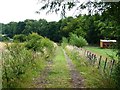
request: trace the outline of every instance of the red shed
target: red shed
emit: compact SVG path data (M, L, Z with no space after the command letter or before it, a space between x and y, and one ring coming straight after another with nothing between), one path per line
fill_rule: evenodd
M108 48L112 43L116 43L116 40L100 40L100 47L103 48Z

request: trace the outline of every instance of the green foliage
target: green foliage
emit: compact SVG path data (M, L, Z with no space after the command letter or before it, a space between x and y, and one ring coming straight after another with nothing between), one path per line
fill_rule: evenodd
M115 69L115 70L113 74L113 77L116 83L116 88L119 88L120 90L120 61L116 64Z
M64 37L62 39L62 43L61 44L64 49L68 43L68 39Z
M108 73L103 73L99 71L96 67L97 66L92 66L88 61L83 58L85 58L84 56L80 56L79 52L78 52L75 50L73 49L71 52L70 50L66 48L66 51L69 56L73 61L73 62L75 65L75 66L80 74L81 74L85 81L84 80L85 84L84 82L86 88L115 88L115 84L114 80L110 77Z
M45 53L45 49L46 51L47 49L46 53L47 51L48 53L53 51L54 50L53 47L54 49L53 42L46 38L44 38L36 33L31 33L33 34L29 34L27 37L27 41L25 45L26 48L29 49L36 51L40 51L44 53Z
M28 19L23 22L11 22L7 24L4 24L2 25L3 27L2 33L8 35L8 37L12 37L16 35L21 34L28 35L33 32L37 33L42 36L45 37L50 38L48 39L55 41L55 42L59 42L63 39L61 38L64 37L68 38L70 33L74 33L79 36L81 36L85 38L89 44L98 44L100 39L107 39L105 38L112 39L116 39L117 34L116 29L117 29L116 24L114 20L110 18L107 18L105 19L104 15L103 15L96 14L91 16L89 15L80 15L75 18L71 17L68 17L57 22L47 22L47 21L43 19L38 20L30 20Z
M2 36L2 41L9 41L11 39L6 36L4 36L3 38Z
M26 35L22 34L18 34L20 35L15 35L13 38L14 42L22 42L26 41Z
M31 33L33 34L29 34L27 37L27 41L25 45L26 48L36 51L42 51L40 50L44 47L41 45L41 41L43 37L38 35L37 33Z
M44 48L49 49L46 51L51 52L54 50L53 42L48 39L49 38L45 38L41 40L41 43Z
M35 63L33 59L33 54L29 49L29 52L26 48L25 49L23 45L18 44L14 44L7 47L7 49L9 51L4 52L2 57L3 59L3 76L2 74L3 78L3 87L9 87L7 88L14 87L20 87L20 85L18 81L20 81L24 78L21 77L26 74L26 73L29 68L33 69L35 68L31 68L31 64L32 65Z
M82 47L88 45L87 41L82 37L80 36L78 36L74 34L70 34L70 38L69 43L78 47Z
M0 41L9 41L9 38L6 36L2 36L2 34L0 34Z
M55 49L54 48L53 42L46 38L44 38L36 33L33 33L26 36L26 41L23 43L15 43L15 42L8 45L7 44L6 52L5 50L2 56L3 60L3 85L4 89L5 87L9 88L26 87L28 82L28 86L30 84L32 79L36 73L40 73L37 71L41 71L41 69L45 66L45 62L53 57L54 53L53 55ZM17 40L21 39L21 36L23 39L23 35L18 35L18 38L17 36L15 37Z
M46 48L44 52L44 53L32 51L33 50L29 50L23 46L25 45L23 44L13 43L15 44L8 45L7 47L7 51L3 53L2 57L3 61L3 66L2 64L3 68L2 70L3 82L3 88L13 88L28 87L30 83L31 85L32 79L33 78L45 67L45 63L46 61L51 59L53 56L54 51L53 53L54 48L52 47L50 47L46 46ZM44 45L46 44L44 40L43 42L44 42L43 46ZM53 49L52 51L50 50Z

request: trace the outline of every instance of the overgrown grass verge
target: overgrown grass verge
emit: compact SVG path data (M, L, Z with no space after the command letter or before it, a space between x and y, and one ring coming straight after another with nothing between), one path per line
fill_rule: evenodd
M45 61L44 58L46 57L41 57L41 55L30 50L28 50L20 44L13 44L10 46L8 46L6 52L4 52L2 56L3 62L2 68L3 66L2 72L3 76L2 74L3 82L3 88L18 88L22 87L23 88L28 86L31 82L33 77L35 77L37 74L37 72L43 69L45 65Z
M49 84L46 84L46 88L70 88L71 87L70 78L71 80L70 76L69 72L70 73L68 69L66 60L63 52L61 47L57 47L55 54L55 56L53 60L53 64L50 72L49 73L48 77L46 78L48 82L49 80Z
M6 45L6 51L5 49L2 55L3 62L2 63L2 75L3 83L2 81L3 87L4 88L28 88L31 84L34 78L38 76L44 69L48 61L49 60L53 57L54 49L56 47L54 47L52 42L50 40L46 39L43 38L44 42L39 43L41 44L41 45L38 45L37 48L41 48L41 51L36 51L30 48L31 49L26 48L25 46L27 42L28 43L30 42L26 41L26 43L20 43L13 43L9 45ZM48 41L50 42L48 43L52 46L50 47L46 45L48 42L46 41ZM43 49L42 50L41 46L42 44ZM34 46L36 46L35 43Z
M71 51L66 48L67 49L65 49L67 53L72 60L80 74L82 75L85 81L85 87L88 88L114 88L115 86L115 84L111 78L107 73L102 73L99 71L100 70L96 68L92 65L86 60L84 59L86 58L81 58L79 54L79 53L74 50Z

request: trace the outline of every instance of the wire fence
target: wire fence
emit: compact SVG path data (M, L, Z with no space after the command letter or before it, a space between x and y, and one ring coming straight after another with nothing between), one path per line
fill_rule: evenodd
M91 52L91 51L86 50L82 48L77 48L79 47L74 46L74 49L78 51L80 55L81 56L87 59L87 60L90 64L91 65L104 72L105 74L105 72L110 74L111 76L111 74L114 70L115 68L115 64L117 64L117 60L113 59L109 60L111 59L105 58L101 55L101 56L96 55L96 54Z

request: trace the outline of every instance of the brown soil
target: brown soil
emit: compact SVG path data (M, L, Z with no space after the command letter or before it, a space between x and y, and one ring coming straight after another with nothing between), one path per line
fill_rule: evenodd
M37 79L36 77L34 81L33 79L33 86L32 84L30 88L46 88L47 84L49 84L49 81L46 79L48 75L51 70L52 61L48 61L47 65L43 71L41 72L40 73L40 77L39 75Z
M64 50L64 54L66 58L68 64L68 68L69 68L72 81L73 87L74 88L84 88L84 84L82 83L84 83L84 79L80 76L80 74L76 69L73 63L72 62L72 61L68 56Z

